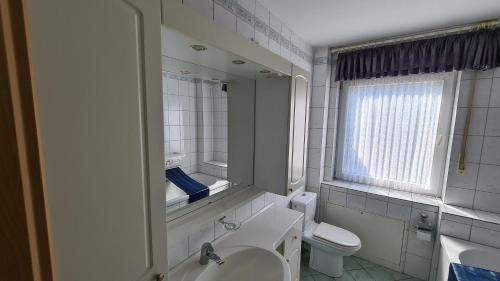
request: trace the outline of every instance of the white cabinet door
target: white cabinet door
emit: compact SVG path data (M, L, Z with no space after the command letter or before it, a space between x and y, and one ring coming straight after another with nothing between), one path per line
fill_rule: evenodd
M300 261L299 257L300 249L297 248L291 253L289 258L287 258L288 263L290 267L291 275L291 279L289 280L295 281L299 281L300 275Z
M48 218L54 269L56 280L73 281L98 281L103 280L150 281L158 273L166 270L165 196L164 191L160 27L160 1L128 0L27 0L27 17L36 103L45 181Z

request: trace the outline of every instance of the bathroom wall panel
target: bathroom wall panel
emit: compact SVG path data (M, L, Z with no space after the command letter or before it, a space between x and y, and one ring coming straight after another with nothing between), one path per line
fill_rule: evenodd
M378 262L377 263L395 270L401 271L403 244L406 234L404 221L376 215L339 206L327 203L326 206L326 212L325 222L335 225L356 233L362 242L362 246L355 256Z

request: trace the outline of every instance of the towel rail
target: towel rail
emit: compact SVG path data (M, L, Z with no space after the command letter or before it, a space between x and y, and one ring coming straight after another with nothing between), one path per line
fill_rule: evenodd
M479 76L479 71L475 70L474 73L473 79L471 80L470 91L468 98L467 107L466 117L464 126L464 130L462 140L460 152L459 157L459 162L458 167L457 174L461 175L465 175L465 166L466 154L468 135L471 119L474 97L476 89L476 83Z

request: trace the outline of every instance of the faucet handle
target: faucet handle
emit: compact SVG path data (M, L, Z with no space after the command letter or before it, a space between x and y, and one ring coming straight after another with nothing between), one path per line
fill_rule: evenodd
M201 250L202 254L210 253L214 252L214 249L211 243L207 242L206 242L202 244L202 246Z

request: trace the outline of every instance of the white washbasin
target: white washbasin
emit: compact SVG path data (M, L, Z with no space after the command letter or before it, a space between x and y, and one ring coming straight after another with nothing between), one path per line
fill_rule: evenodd
M172 280L193 281L290 281L290 269L285 259L277 253L262 248L250 246L234 246L221 249L215 249L215 253L220 256L224 263L219 265L211 260L208 265L200 265L197 261L193 261L181 270L184 274L174 274L182 276L173 276Z

